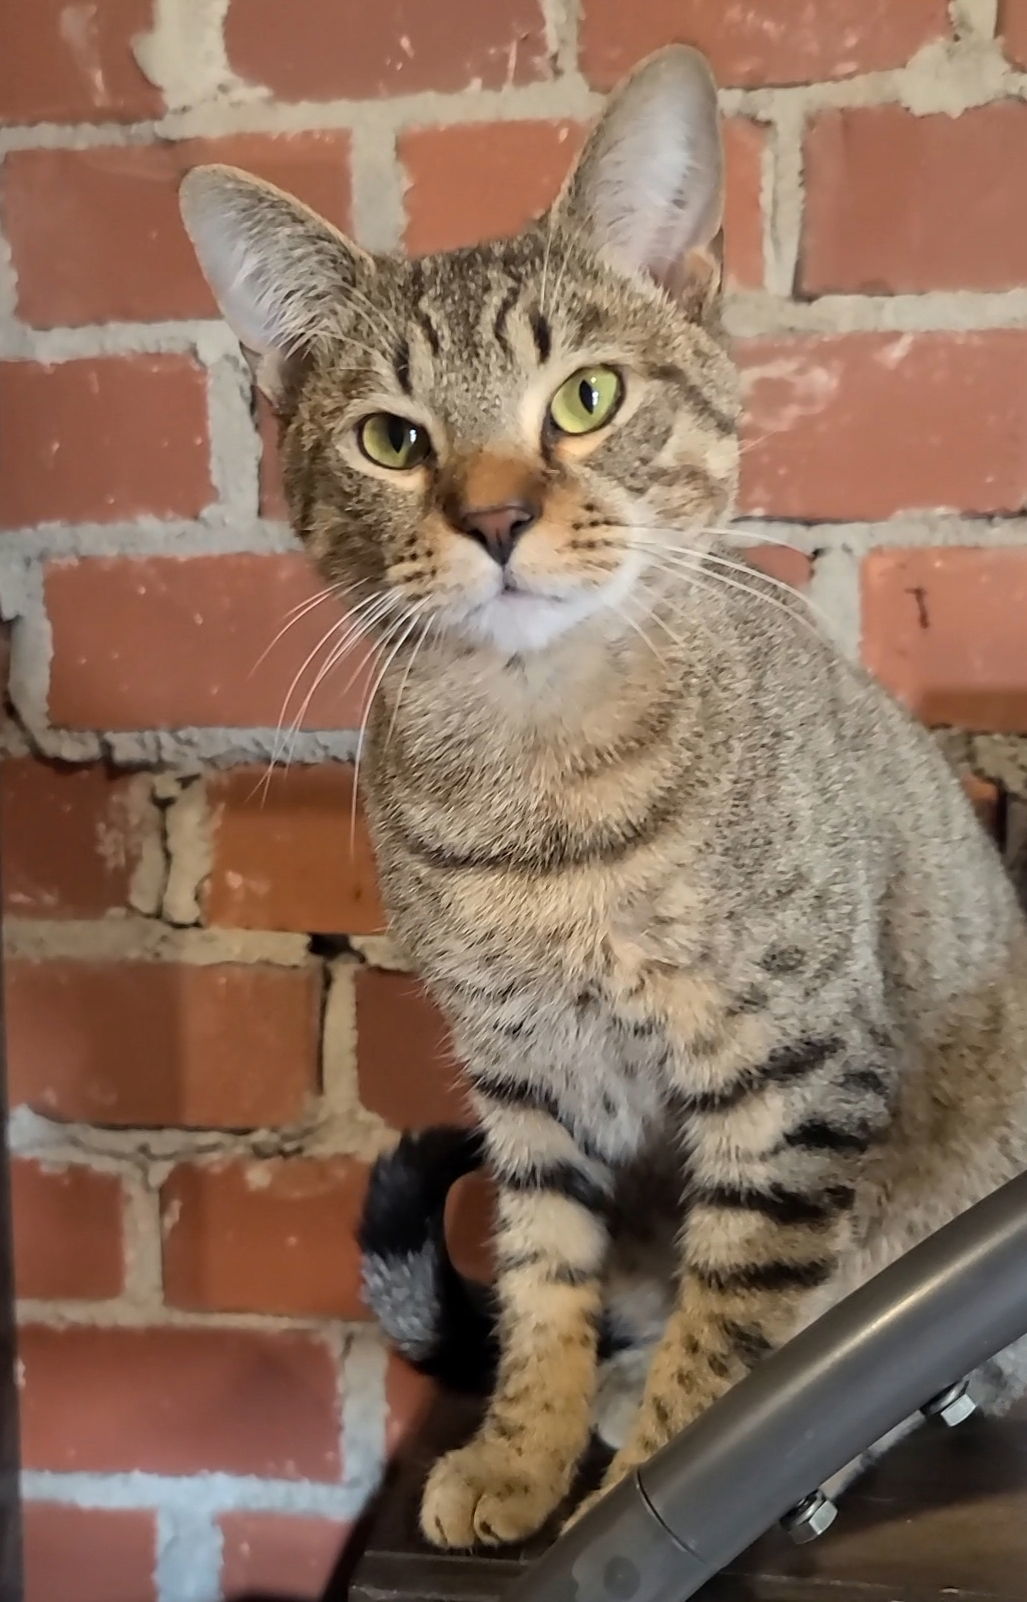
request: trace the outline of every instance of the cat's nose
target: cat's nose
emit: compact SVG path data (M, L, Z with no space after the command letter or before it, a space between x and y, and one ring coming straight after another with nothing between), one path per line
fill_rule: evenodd
M538 521L539 508L525 499L498 505L468 510L461 513L457 522L461 531L478 542L500 566L506 566L520 537Z

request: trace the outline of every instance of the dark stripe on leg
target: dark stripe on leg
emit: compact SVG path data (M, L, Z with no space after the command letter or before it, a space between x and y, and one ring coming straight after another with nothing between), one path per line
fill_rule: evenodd
M834 1259L812 1259L803 1261L774 1260L727 1269L693 1266L691 1271L707 1289L722 1293L738 1291L776 1291L814 1288L826 1282L834 1271Z
M791 1045L775 1048L761 1065L742 1070L730 1084L713 1091L682 1092L686 1110L696 1113L714 1113L730 1110L749 1097L770 1087L784 1085L804 1078L818 1071L842 1048L840 1037L806 1038Z
M752 1366L772 1351L773 1345L757 1326L744 1324L732 1319L724 1318L719 1321L721 1330L725 1338L736 1353L748 1366Z
M501 1185L508 1190L520 1194L533 1192L555 1194L577 1203L591 1213L604 1214L608 1208L608 1198L603 1188L570 1162L558 1162L543 1165L518 1173L501 1173L497 1176Z
M712 1185L698 1188L694 1194L695 1203L708 1208L756 1212L780 1224L828 1224L837 1213L851 1207L855 1194L850 1186L831 1186L816 1196L806 1195L776 1184L764 1189L748 1186Z
M848 1127L839 1126L823 1120L812 1119L804 1121L785 1134L782 1142L783 1146L809 1151L829 1151L843 1153L861 1154L866 1152L874 1142L874 1136L865 1124Z

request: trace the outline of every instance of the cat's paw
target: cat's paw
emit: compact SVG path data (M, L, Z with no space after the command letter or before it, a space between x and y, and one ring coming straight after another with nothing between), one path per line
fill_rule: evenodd
M526 1461L491 1443L474 1443L443 1456L430 1473L421 1504L421 1525L424 1535L433 1545L443 1548L468 1548L478 1545L499 1545L520 1541L535 1533L545 1522L564 1495L564 1486L546 1475L544 1467L532 1465L529 1478Z

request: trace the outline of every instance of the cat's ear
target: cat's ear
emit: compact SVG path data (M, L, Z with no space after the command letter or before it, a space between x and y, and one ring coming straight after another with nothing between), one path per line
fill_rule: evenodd
M286 366L331 329L332 319L361 275L373 269L372 259L315 213L273 186L226 165L194 168L184 179L179 192L182 217L202 269L224 317L246 351L260 386L274 401L280 397Z
M691 47L673 45L644 61L610 98L556 204L557 215L586 234L606 261L625 274L648 276L677 297L707 305L720 284L720 233L723 211L723 152L715 81L704 57Z

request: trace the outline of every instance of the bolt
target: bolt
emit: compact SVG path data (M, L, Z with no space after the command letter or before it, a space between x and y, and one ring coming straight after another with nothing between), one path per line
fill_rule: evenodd
M833 1523L837 1515L837 1507L823 1492L817 1491L803 1500L782 1519L782 1526L789 1537L795 1544L808 1544L823 1534Z

